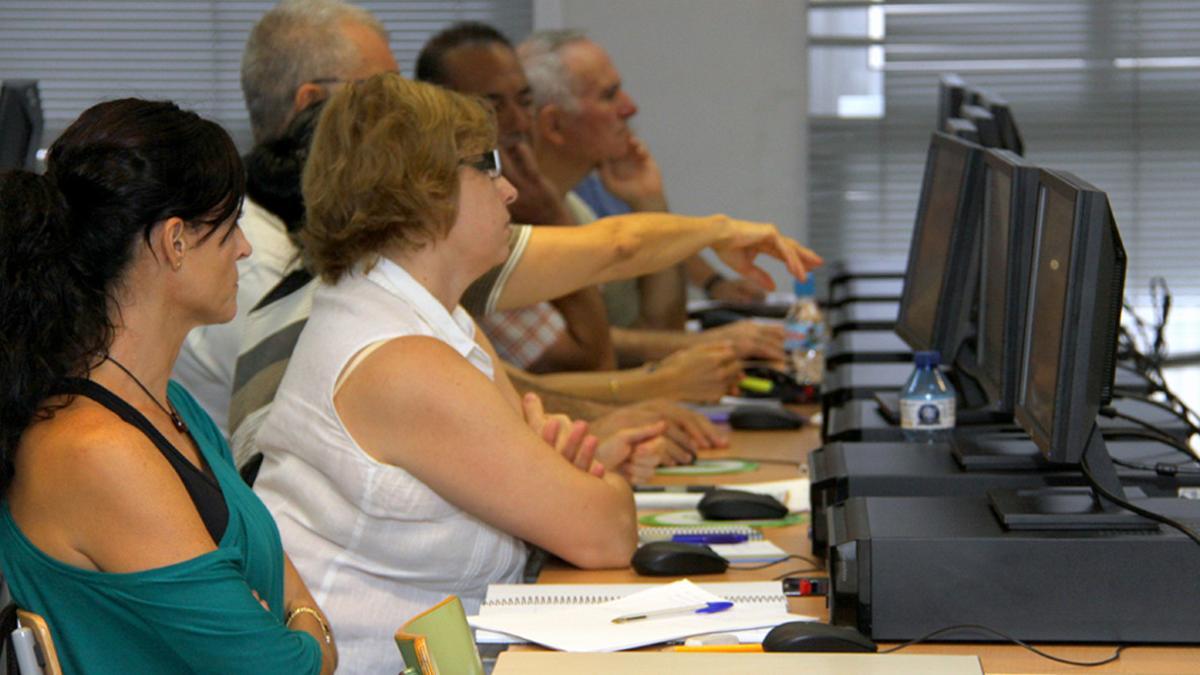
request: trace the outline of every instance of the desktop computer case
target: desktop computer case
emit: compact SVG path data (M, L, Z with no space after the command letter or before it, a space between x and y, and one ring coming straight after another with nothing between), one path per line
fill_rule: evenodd
M833 623L855 627L875 640L896 641L914 639L941 628L959 624L979 624L1023 640L1041 642L1160 643L1200 643L1200 624L1195 615L1200 603L1200 546L1169 527L1147 532L1005 532L997 523L985 497L853 498L831 509L830 587L829 600ZM1146 506L1196 524L1200 519L1200 503L1179 499L1148 500ZM1004 641L978 631L960 631L933 638L937 641Z

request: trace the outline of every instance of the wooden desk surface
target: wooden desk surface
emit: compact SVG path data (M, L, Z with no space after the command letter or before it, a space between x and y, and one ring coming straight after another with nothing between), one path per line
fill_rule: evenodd
M1200 648L1180 647L1132 647L1125 650L1117 662L1091 669L1065 665L1038 656L1017 645L932 643L909 647L900 653L978 655L986 673L1063 673L1067 672L1161 674L1200 673ZM801 472L807 473L807 454L819 445L819 431L814 425L795 432L734 432L729 450L705 452L702 458L734 457L796 462ZM654 479L653 484L732 484L796 478L796 464L761 463L757 471L726 476L662 476ZM629 569L587 571L552 562L542 572L538 583L642 583L655 580L640 576ZM745 581L770 579L788 572L819 576L826 572L798 572L809 567L802 560L791 559L760 570L731 570L725 574L692 576L695 581ZM767 537L789 553L805 556L812 554L807 524L763 530ZM1100 660L1113 653L1113 646L1038 645L1052 655L1075 660ZM790 611L829 620L824 598L792 598L789 602Z

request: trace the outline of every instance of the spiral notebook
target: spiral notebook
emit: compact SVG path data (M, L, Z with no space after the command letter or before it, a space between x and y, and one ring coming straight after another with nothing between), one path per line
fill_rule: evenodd
M523 617L534 619L572 609L590 608L624 599L635 594L668 586L663 584L635 583L631 584L557 584L543 585L491 584L477 618L473 617L472 624L477 626L476 639L478 643L510 643L524 641L512 635L484 629L482 625L497 626L505 624L516 632L523 632ZM734 632L742 642L760 642L770 628L781 622L816 619L808 616L787 614L787 601L779 581L757 582L717 582L694 584L699 590L735 603L735 609L721 615L712 615L712 630L684 631L678 638L709 632ZM737 625L739 616L745 625Z

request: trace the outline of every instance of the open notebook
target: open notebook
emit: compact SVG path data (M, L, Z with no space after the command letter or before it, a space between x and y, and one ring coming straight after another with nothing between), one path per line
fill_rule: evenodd
M789 614L780 581L697 583L685 580L667 584L632 584L490 585L487 596L478 616L469 619L477 629L476 640L480 643L504 643L528 641L567 651L611 651L717 632L736 633L742 642L759 642L770 628L783 622L816 619L808 616ZM612 624L611 618L628 611L683 604L705 598L731 600L735 607L719 614L686 616L627 624Z

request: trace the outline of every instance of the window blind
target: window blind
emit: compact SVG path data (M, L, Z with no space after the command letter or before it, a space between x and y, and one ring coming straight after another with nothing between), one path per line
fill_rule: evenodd
M244 151L250 144L248 117L240 89L240 60L247 36L253 25L275 2L267 0L0 0L0 78L39 79L46 124L43 146L48 145L81 111L102 100L131 96L170 99L224 125ZM374 13L390 32L391 47L404 72L410 76L417 53L428 37L452 22L470 19L490 23L514 40L526 37L532 26L532 0L469 0L432 2L390 0L356 2Z
M836 45L882 45L884 113L880 119L841 119L829 116L810 116L810 228L813 245L830 259L851 254L896 255L906 252L913 225L926 146L935 123L938 75L955 71L972 86L991 90L1009 101L1025 141L1027 157L1042 166L1070 171L1108 192L1130 259L1126 289L1138 305L1147 302L1149 277L1166 276L1178 304L1200 306L1200 265L1196 265L1200 198L1200 3L1184 0L1075 0L1032 2L929 1L829 2L811 1L810 10L882 8L883 31L857 41L813 34L809 48Z

